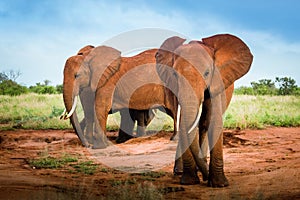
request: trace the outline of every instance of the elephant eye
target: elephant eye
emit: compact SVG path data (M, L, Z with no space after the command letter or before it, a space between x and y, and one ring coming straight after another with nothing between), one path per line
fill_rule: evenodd
M74 78L75 76L75 79L79 77L81 75L79 74L75 74Z
M204 74L204 78L207 78L209 74L209 70L206 70Z

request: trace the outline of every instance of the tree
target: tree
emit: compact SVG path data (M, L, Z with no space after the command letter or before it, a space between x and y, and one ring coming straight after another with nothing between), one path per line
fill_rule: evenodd
M20 85L14 81L10 80L5 80L0 83L0 95L5 95L16 96L25 93L29 92L28 91L27 87Z
M297 88L296 81L290 77L285 77L281 78L277 77L275 79L275 83L276 81L279 85L279 87L278 94L281 95L292 95L296 93L297 93L298 88L297 90Z
M239 95L253 95L255 94L253 88L251 87L241 86L239 87L234 90L234 94Z
M60 85L56 85L56 90L58 94L62 94L63 92L63 86L61 83Z
M262 79L257 82L251 82L251 85L253 89L254 93L254 94L259 95L274 95L276 94L276 90L275 83L270 79Z
M36 85L35 86L31 86L30 85L29 90L32 92L40 94L56 94L57 92L56 87L52 86L51 86L48 84L52 81L46 80L44 80L44 83L36 83Z
M8 78L13 81L16 82L16 80L21 74L21 72L19 71L15 71L11 70L7 72L8 74Z
M19 84L15 81L20 75L21 73L18 71L16 72L12 70L8 71L10 72L1 72L0 75L0 95L9 95L14 96L19 95L25 93L29 92L28 91L27 87L23 86Z
M47 86L52 82L49 80L44 80L44 85Z
M3 72L1 72L0 75L0 83L6 80L9 80L8 76Z

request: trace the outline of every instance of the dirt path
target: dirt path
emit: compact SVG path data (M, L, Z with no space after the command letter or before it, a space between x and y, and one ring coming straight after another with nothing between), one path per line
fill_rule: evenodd
M199 185L185 186L179 185L179 177L172 175L173 162L176 149L176 142L169 141L170 133L161 132L157 135L145 138L134 139L124 144L115 145L103 150L90 150L81 146L76 136L72 130L63 131L51 130L36 131L30 130L4 131L0 133L0 199L122 199L138 197L148 199L140 194L150 194L155 198L161 197L167 199L293 199L300 198L300 128L269 128L264 130L248 130L240 131L226 130L224 136L224 148L225 172L231 185L226 188L208 188L203 180ZM76 171L74 164L67 164L57 169L37 169L29 165L30 160L37 159L47 156L59 159L66 155L78 158L78 162L92 160L97 168L92 176ZM110 138L114 138L115 133L110 133Z

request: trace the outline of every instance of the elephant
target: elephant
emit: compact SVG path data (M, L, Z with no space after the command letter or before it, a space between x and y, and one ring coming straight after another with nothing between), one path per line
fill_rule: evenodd
M116 143L122 143L134 137L132 133L135 124L135 120L137 123L137 131L136 135L137 137L141 137L146 136L146 128L151 121L155 116L154 111L151 109L147 110L143 110L129 109L129 116L127 110L127 107L126 109L122 109L120 110L121 120L119 135L116 140Z
M208 180L208 186L215 187L224 187L229 185L228 181L224 173L223 150L223 125L222 116L229 104L232 96L235 81L245 75L249 70L253 60L253 56L248 46L238 37L228 34L219 34L210 37L204 38L200 41L194 41L184 44L185 39L175 36L168 38L163 42L156 55L156 69L160 78L171 92L165 91L166 97L172 99L177 98L180 116L179 122L179 144L177 150L176 163L182 164L182 175L179 183L188 185L200 183L196 170L200 170L203 176L203 180ZM210 161L208 166L206 159L208 147L210 148Z
M90 87L85 87L79 91L80 101L83 107L84 117L79 125L78 118L75 111L71 117L70 116L71 123L76 133L84 146L88 146L93 140L94 124L94 102L95 94ZM137 136L142 136L146 135L146 127L151 121L154 117L152 110L139 110L129 109L129 117L124 110L120 110L121 119L121 123L118 137L115 142L120 143L124 142L133 137L134 122L137 121ZM71 72L71 76L75 76L76 72L80 67L84 59L90 52L95 46L87 45L78 51L77 55L70 57L65 64L65 68L64 77L69 77ZM69 85L69 81L65 79L64 82L64 95L68 89ZM65 111L60 118L68 118ZM111 110L109 114L112 114ZM83 132L86 133L84 136ZM67 109L67 103L66 106Z
M109 112L121 111L125 115L129 116L132 109L138 110L142 112L146 110L163 107L166 113L170 115L174 119L178 108L174 107L176 99L165 99L164 87L156 72L155 65L155 55L158 49L153 49L147 50L137 55L130 57L122 57L120 51L111 47L105 46L99 46L92 49L88 55L84 58L75 58L81 60L81 67L73 65L69 66L69 62L73 62L71 58L67 60L64 71L64 88L63 95L66 108L65 116L72 116L76 107L76 100L78 95L86 88L90 88L93 93L92 97L94 98L95 124L92 148L96 149L107 147L109 144L106 137L106 123ZM176 127L176 119L173 126Z

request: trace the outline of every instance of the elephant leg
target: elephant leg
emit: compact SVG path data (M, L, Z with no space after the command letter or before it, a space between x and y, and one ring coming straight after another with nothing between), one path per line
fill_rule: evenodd
M199 110L195 110L193 104L189 105L185 105L182 108L182 114L180 120L180 125L181 123L179 134L179 138L180 150L183 152L182 157L183 168L183 172L180 183L185 185L196 184L200 182L199 178L197 174L198 169L205 175L204 179L206 179L208 175L208 167L206 162L201 154L199 143L199 130L196 126L192 131L188 132L188 131L193 123Z
M120 109L121 121L120 126L119 133L118 137L116 139L116 143L121 143L125 142L130 139L133 138L132 134L134 126L134 122L131 118L130 113L129 115L130 110L128 109L122 109L121 111Z
M187 147L184 143L189 142L187 141L185 142L180 142L183 139L184 140L181 136L178 141L181 143L180 147L179 147L181 151L184 150L184 152L182 155L182 160L183 170L181 178L180 183L184 185L192 185L200 183L199 176L198 178L197 171L197 166L192 152L190 148L185 148ZM181 162L180 160L177 162Z
M183 173L183 164L182 155L181 157L182 153L179 143L177 146L175 158L175 161L173 169L173 174L176 175L182 175Z
M209 168L208 187L225 187L229 185L229 183L224 173L223 151L222 145L223 141L223 134L221 133L219 138L218 138L216 143L211 151L210 156L211 156Z
M80 91L80 95L79 93L81 103L83 108L84 114L84 118L81 123L82 130L84 131L85 135L85 137L90 144L94 143L93 142L94 123L94 117L95 113L94 111L95 97L95 93L90 89L92 88L87 87Z
M141 137L146 136L146 126L144 124L138 123L137 124L137 137Z
M202 155L205 162L207 163L207 155L209 150L208 147L208 131L211 114L211 108L210 110L211 104L211 102L209 97L209 93L207 90L205 93L205 99L202 105L202 111L199 123L199 142L201 154ZM206 181L208 177L208 175L201 172L202 174L203 180Z
M205 180L208 176L208 167L202 154L200 150L199 139L199 130L198 126L191 129L196 120L198 120L202 113L201 108L203 102L201 101L202 97L193 92L190 84L185 79L181 79L178 84L181 86L178 97L179 103L181 107L180 117L179 136L179 141L180 147L183 153L182 155L183 167L183 173L180 182L182 184L195 184L200 182L199 178L197 175L197 171L200 170L205 177L203 179Z
M208 186L213 187L224 187L229 185L227 178L225 176L224 172L223 149L223 127L222 114L226 107L226 101L224 100L224 96L220 94L215 97L211 99L212 106L211 107L211 118L209 127L208 131L208 135L210 150L210 160L209 169Z
M95 121L94 128L93 149L98 149L105 148L109 145L108 140L105 133L106 133L106 124L109 110L110 106L105 107L105 106L102 105L109 105L108 103L106 104L100 104L101 101L96 101L95 104L96 104L95 107L96 110L94 118L94 120L95 118L94 123Z
M177 139L178 141L177 133L178 129L177 131L177 123L180 123L176 121L178 120L176 119L177 117L176 113L177 113L177 106L176 108L176 112L174 112L169 109L164 110L166 111L166 115L167 114L173 118L173 133L170 138L170 140L176 141Z
M203 166L199 168L202 174L203 179L205 182L208 178L208 166L207 162L208 144L207 129L208 131L208 123L209 115L210 113L208 108L210 101L206 100L208 101L204 101L202 108L202 111L199 123L199 143L200 149L196 148L197 144L193 145L195 150L199 156L197 159L201 160L200 164ZM173 171L175 175L179 175L183 173L183 167L182 158L178 156L181 155L181 151L178 144L177 148L175 164L174 167Z
M84 130L86 126L86 121L84 117L80 123L80 126L82 130Z
M146 136L146 127L148 122L149 114L148 115L149 111L150 110L136 110L132 113L134 113L133 120L134 118L137 122L137 136L140 137Z
M81 129L78 118L76 112L74 112L70 119L72 125L76 133L76 134L80 140L82 144L86 147L89 147L89 145L84 136L83 130Z
M208 144L207 127L205 126L201 126L201 120L200 118L199 131L199 140L200 150L195 149L195 151L200 151L198 155L199 155L199 159L203 161L205 166L204 167L205 170L200 170L202 174L203 179L205 182L208 178L208 172L207 170L208 166L207 162ZM181 153L180 146L178 145L177 147L175 163L173 170L174 175L181 175L183 172L183 164L182 157L180 157ZM201 117L202 119L202 114Z
M146 126L148 126L155 116L154 111L153 109L148 109L150 110L145 110L145 114L144 112L145 116L145 120L144 121L146 122L144 122Z
M90 143L88 144L92 144L93 142L93 121L89 121L85 118L80 122L80 126L84 133L84 135L85 139Z
M86 132L85 136L88 142L91 144L93 143L93 139L94 127L94 121L92 120L93 121L89 120L85 120L87 121L86 123L86 127L85 134Z

